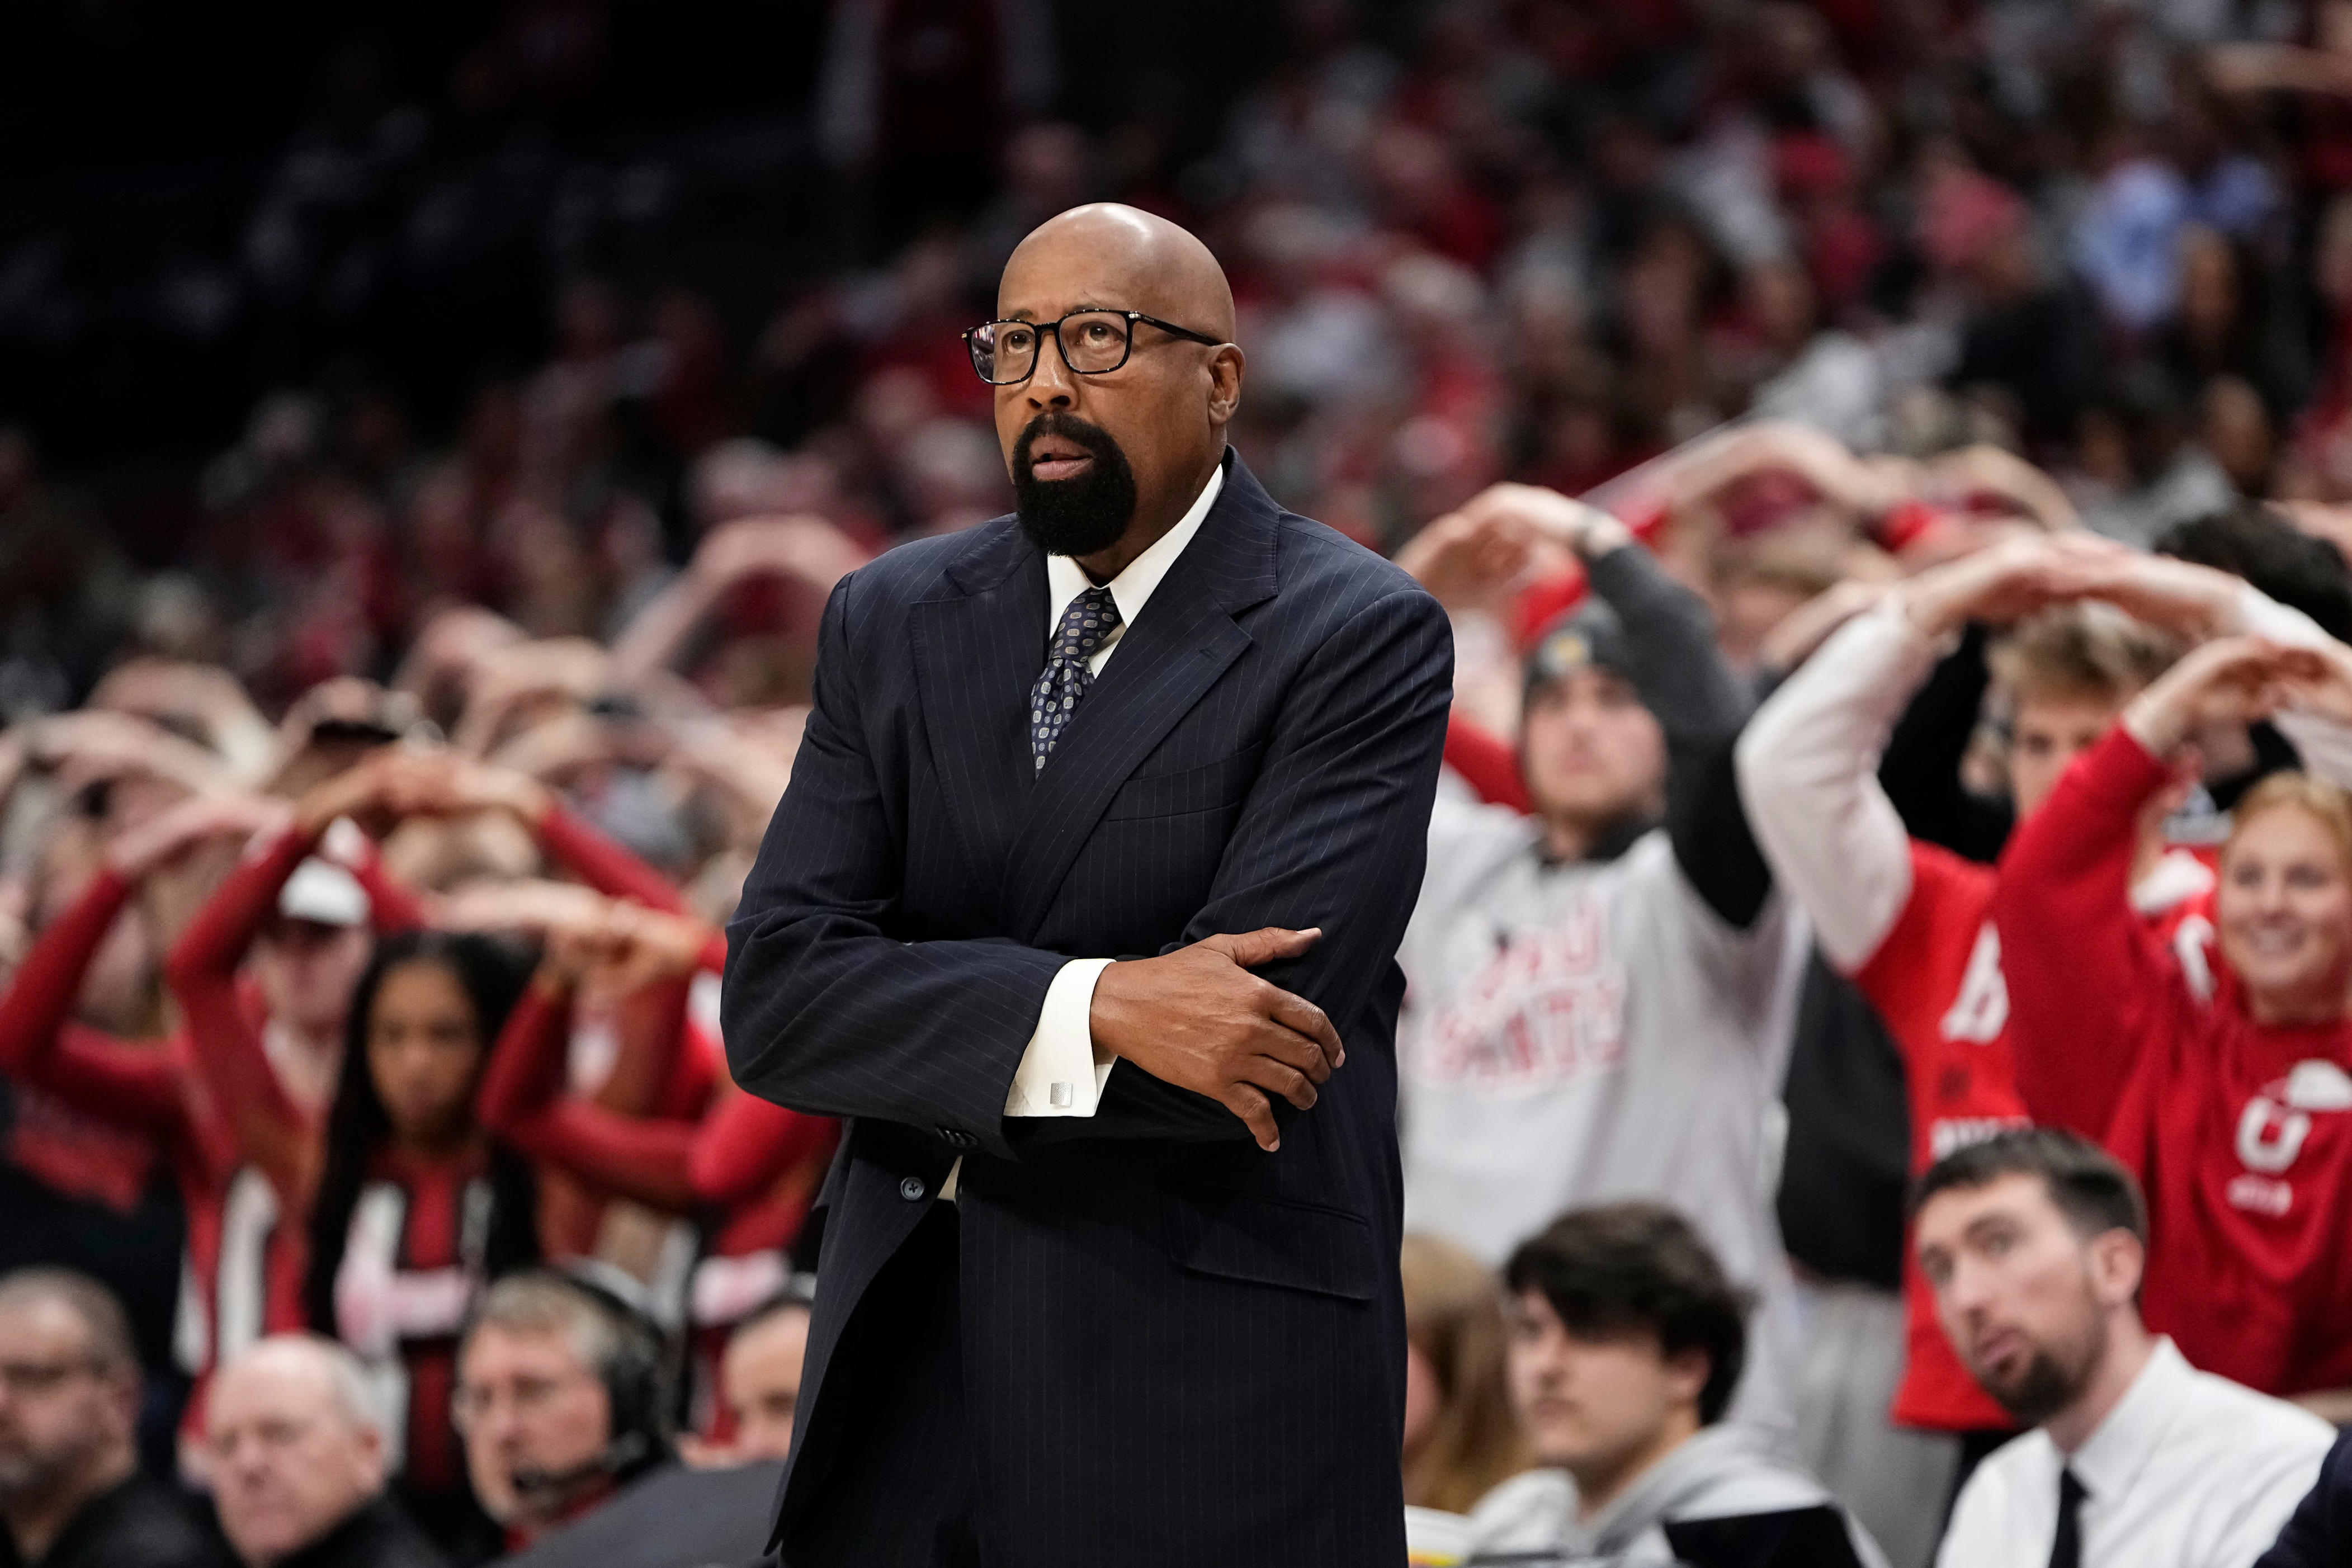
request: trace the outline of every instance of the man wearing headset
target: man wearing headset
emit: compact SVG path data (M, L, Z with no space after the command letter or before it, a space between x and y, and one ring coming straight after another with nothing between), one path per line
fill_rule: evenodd
M487 1291L462 1340L452 1410L465 1440L470 1483L482 1510L505 1531L507 1550L520 1550L553 1528L593 1510L627 1482L673 1458L664 1411L662 1352L657 1336L648 1321L615 1294L572 1274L535 1268L508 1276Z

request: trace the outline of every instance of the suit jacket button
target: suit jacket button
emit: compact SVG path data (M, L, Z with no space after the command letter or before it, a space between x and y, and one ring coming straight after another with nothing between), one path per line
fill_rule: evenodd
M926 1185L920 1178L908 1176L902 1180L899 1188L902 1198L910 1202L921 1201L926 1194Z

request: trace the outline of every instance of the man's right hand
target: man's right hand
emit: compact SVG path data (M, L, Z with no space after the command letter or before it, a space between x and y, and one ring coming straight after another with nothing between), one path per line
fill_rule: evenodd
M1255 967L1304 954L1320 939L1320 931L1266 928L1244 934L1213 936L1158 958L1113 963L1101 973L1094 990L1089 1024L1097 1048L1125 1058L1156 1079L1216 1100L1244 1121L1261 1148L1272 1152L1280 1142L1269 1096L1279 1096L1302 1110L1315 1104L1318 1087L1345 1060L1341 1041L1322 1008L1248 973Z

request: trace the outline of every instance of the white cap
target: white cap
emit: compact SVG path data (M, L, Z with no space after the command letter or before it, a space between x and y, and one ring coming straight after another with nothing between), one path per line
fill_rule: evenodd
M358 926L367 922L371 910L370 898L356 879L347 869L315 857L302 861L283 886L278 901L279 912L286 918L334 926Z

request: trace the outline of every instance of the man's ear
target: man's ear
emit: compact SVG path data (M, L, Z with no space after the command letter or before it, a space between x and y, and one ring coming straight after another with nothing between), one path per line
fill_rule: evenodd
M372 1480L371 1491L381 1489L387 1479L387 1446L383 1431L372 1424L361 1423L355 1427L355 1441L360 1445L362 1473Z
M2116 1227L2095 1237L2089 1244L2091 1274L2095 1292L2102 1306L2112 1310L2131 1303L2138 1294L2145 1269L2145 1248L2143 1243L2128 1230Z
M1246 358L1237 344L1226 343L1217 347L1209 357L1207 366L1211 377L1208 413L1212 426L1221 429L1232 420L1238 409Z
M1665 1357L1667 1388L1672 1398L1677 1403L1688 1403L1695 1407L1712 1373L1712 1359L1705 1350L1688 1348Z
M110 1380L106 1394L106 1407L126 1438L135 1438L142 1392L140 1377L135 1372L126 1371Z

